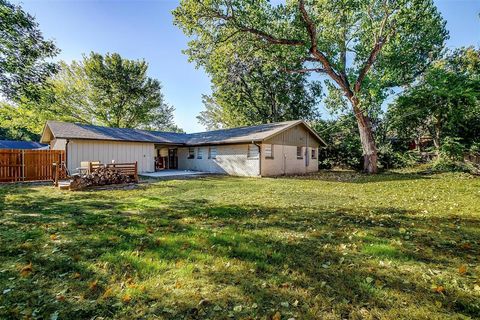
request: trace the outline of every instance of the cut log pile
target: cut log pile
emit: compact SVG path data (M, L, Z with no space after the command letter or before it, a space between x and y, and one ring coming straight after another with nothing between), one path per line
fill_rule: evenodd
M102 167L98 167L91 173L86 174L82 175L77 175L73 176L70 185L70 190L80 190L92 186L100 186L114 184L119 184L137 182L135 178L131 176L123 174L120 170L113 168Z

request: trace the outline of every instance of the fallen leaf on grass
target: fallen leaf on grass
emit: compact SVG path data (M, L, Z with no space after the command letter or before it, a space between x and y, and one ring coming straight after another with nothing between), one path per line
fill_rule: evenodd
M76 271L73 275L72 273L72 278L75 279L79 279L81 276L81 274L77 272Z
M113 296L113 290L111 288L107 288L103 294L102 297L103 299L107 299Z
M29 264L21 268L20 273L22 277L27 277L33 270L32 263L30 262Z
M442 286L436 286L434 289L435 292L438 293L443 293L445 292L445 288Z
M458 270L461 275L463 275L467 272L467 268L466 265L461 265L463 266L460 266Z
M281 314L278 310L272 317L272 320L281 320Z
M89 289L91 290L95 290L98 286L98 280L93 280L95 281L91 281L89 284Z
M129 303L131 300L131 296L127 294L122 297L122 301L125 303Z
M57 240L57 238L58 238L56 234L51 234L50 237L51 240Z

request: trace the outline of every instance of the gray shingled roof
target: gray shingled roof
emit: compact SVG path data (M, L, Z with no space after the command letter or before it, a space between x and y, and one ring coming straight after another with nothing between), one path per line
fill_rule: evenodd
M104 140L142 142L148 142L168 144L194 145L211 144L245 143L245 142L260 141L293 126L304 122L300 120L291 121L236 128L217 130L190 134L152 131L133 129L104 127L91 125L53 121L48 121L46 125L51 131L55 138ZM321 141L322 141L314 131L311 132Z
M51 131L55 138L78 139L105 140L120 141L143 142L165 143L174 144L184 144L186 134L165 132L152 131L124 128L116 128L74 123L55 121L47 121L46 125Z
M261 141L289 127L302 122L300 119L295 121L291 121L250 126L204 132L189 134L186 144L192 145L207 144L239 143L244 142Z

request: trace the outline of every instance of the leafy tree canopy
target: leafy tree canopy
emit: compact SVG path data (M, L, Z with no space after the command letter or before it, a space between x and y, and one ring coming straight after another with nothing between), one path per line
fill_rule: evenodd
M260 52L272 62L283 65L282 69L300 73L315 72L325 76L332 92L339 91L338 97L350 106L356 118L364 155L364 169L369 172L377 172L377 152L370 121L367 112L370 107L383 100L389 88L409 83L429 65L439 54L447 37L445 23L431 0L334 0L291 0L283 4L274 4L266 0L252 1L230 0L182 0L179 7L174 11L175 22L187 35L192 37L187 53L192 61L204 66L212 55L223 52L234 53L241 57L248 56L252 49Z
M59 51L51 41L44 40L43 36L38 25L32 16L24 11L20 6L11 4L5 0L0 0L0 93L6 97L12 99L17 99L24 94L34 98L38 93L38 89L48 77L55 73L58 65L48 60L56 55Z
M469 145L480 138L480 50L471 47L458 49L445 55L442 59L435 62L416 83L404 91L389 108L389 118L390 124L396 135L403 137L418 137L424 135L431 135L438 152L442 140L448 136L462 138L465 144Z
M214 55L209 59L207 67L212 79L212 95L203 98L206 110L200 113L199 121L209 129L283 121L298 119L311 120L317 118L318 114L316 107L321 89L319 82L308 83L305 74L291 73L280 71L272 65L265 61L265 58L258 55L252 55L250 59L240 59L237 55L231 54Z
M103 55L96 53L92 53L79 61L74 61L69 65L62 61L59 73L49 80L50 87L43 91L40 104L36 101L25 101L24 105L31 109L35 109L44 114L46 118L116 127L174 131L180 130L173 123L173 107L165 103L161 88L160 82L147 76L148 64L142 60L128 60L115 53Z

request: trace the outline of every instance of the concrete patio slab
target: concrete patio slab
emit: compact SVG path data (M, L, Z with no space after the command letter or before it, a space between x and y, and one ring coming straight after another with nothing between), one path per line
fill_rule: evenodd
M183 176L184 176L205 175L210 173L198 171L184 170L164 170L155 172L147 173L141 173L140 175L145 177L156 178L165 178Z

